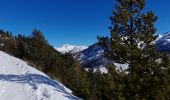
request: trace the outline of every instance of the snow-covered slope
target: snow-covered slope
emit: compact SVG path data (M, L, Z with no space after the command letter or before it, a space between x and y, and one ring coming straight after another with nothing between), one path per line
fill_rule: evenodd
M100 46L97 45L99 44L93 44L95 45L91 45L88 49L86 49L80 52L75 55L75 58L78 59L83 67L92 67L90 66L97 67L101 67L106 64L108 63L108 61L104 56L104 48Z
M170 32L165 33L161 38L159 38L156 42L157 50L161 52L163 51L168 52L170 53Z
M56 48L56 50L64 54L65 53L69 53L74 54L79 52L83 50L89 48L85 46L80 46L65 44L67 45L64 45L58 48Z
M5 53L0 51L0 100L75 100L80 99L71 94L71 91L68 89L63 85L57 81L55 81L49 78L48 76L41 72L28 65L23 61L14 57L11 56Z
M109 61L104 55L104 48L100 46L96 43L97 44L92 45L88 48L78 53L74 56L77 60L79 60L81 65L83 66L81 67L87 68L91 67L94 68L95 71L97 67L98 68L99 68L102 73L107 73L107 69L105 68L107 64L111 63L115 65L117 68L126 69L128 68L128 64L121 64Z

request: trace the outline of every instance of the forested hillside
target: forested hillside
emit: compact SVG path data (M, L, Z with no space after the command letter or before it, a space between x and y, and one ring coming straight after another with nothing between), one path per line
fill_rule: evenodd
M98 43L105 51L104 57L106 57L109 61L113 61L120 64L127 64L128 68L124 70L120 69L116 69L116 65L111 63L106 66L108 73L103 73L98 69L94 70L90 69L87 71L80 66L79 62L74 59L69 53L62 54L55 50L48 42L41 31L34 29L30 36L25 36L20 34L17 36L13 36L12 33L4 31L0 31L0 49L10 54L22 59L28 63L28 64L36 66L36 68L44 72L54 79L58 80L64 84L64 85L72 90L75 95L86 100L170 100L170 64L169 57L166 52L157 52L154 43L155 39L157 38L156 31L154 24L158 18L155 14L151 11L146 12L144 9L146 4L146 0L117 0L113 14L110 18L111 22L110 32L110 36L98 37Z
M108 75L105 75L101 74L100 70L98 70L94 73L93 69L90 69L89 72L84 70L76 60L69 54L61 54L52 47L47 41L43 35L41 31L33 29L32 35L28 36L25 36L20 34L17 36L12 36L11 32L9 36L9 32L1 30L0 32L1 36L0 38L1 42L0 44L1 46L1 50L22 59L28 63L28 64L33 66L37 68L38 70L42 71L48 75L52 78L58 80L64 84L66 86L72 90L75 95L85 99L92 100L97 100L101 98L105 98L108 99L112 98L112 94L111 96L112 91L107 88L109 84L111 85L109 80ZM105 82L106 86L103 86ZM109 92L107 93L104 92Z

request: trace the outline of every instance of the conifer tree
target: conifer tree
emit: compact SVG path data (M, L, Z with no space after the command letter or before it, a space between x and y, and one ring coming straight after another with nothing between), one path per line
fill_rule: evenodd
M34 29L32 33L32 38L38 41L46 42L44 41L46 41L44 36L42 32L36 29Z
M169 83L170 69L170 65L169 60L167 55L162 53L158 53L154 45L154 42L157 37L156 33L156 29L154 26L154 24L157 19L157 18L152 11L150 11L146 13L143 12L145 6L146 0L117 0L118 3L115 6L115 10L113 10L113 14L110 18L112 22L112 26L108 28L111 30L111 36L109 40L109 44L105 42L107 42L106 38L99 38L99 43L103 46L108 46L110 47L106 54L109 59L118 63L128 63L129 67L126 71L126 73L122 83L121 83L123 87L122 91L123 95L124 98L129 100L144 99L150 100L153 99L170 99L168 94L169 90L168 87Z

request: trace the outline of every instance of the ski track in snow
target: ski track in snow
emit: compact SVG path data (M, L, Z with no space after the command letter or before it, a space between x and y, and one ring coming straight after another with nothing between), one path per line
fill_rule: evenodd
M76 100L80 99L71 94L71 91L58 82L51 79L43 73L31 67L21 60L14 57L10 56L7 54L0 51L0 100Z

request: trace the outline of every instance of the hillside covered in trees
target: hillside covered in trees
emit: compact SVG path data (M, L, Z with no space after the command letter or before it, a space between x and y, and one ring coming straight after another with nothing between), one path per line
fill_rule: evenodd
M47 41L41 32L37 30L33 30L32 35L27 37L23 35L19 34L18 36L12 36L12 33L11 33L1 30L0 32L1 36L0 38L1 42L0 43L1 47L0 50L4 51L14 56L24 60L26 62L30 65L35 66L38 70L42 71L48 75L52 78L58 80L64 84L66 86L72 90L75 95L85 99L94 100L96 100L100 98L111 98L111 93L110 95L106 93L105 95L103 93L105 89L106 92L108 91L106 87L102 86L103 82L109 84L106 78L106 76L108 75L104 76L100 73L100 70L98 70L94 73L93 69L90 69L89 72L84 70L80 65L78 61L77 61L69 54L61 54L52 47Z
M109 37L98 37L98 45L102 46L105 50L106 54L105 55L109 60L118 63L127 63L128 67L126 70L116 69L116 65L112 64L107 65L108 73L102 73L98 68L94 73L94 69L90 69L87 71L80 66L79 62L74 59L71 54L62 54L55 50L48 42L41 31L34 29L30 36L26 36L19 34L18 36L14 36L9 32L1 30L0 33L0 50L4 51L27 62L28 64L36 66L37 69L43 71L52 78L60 81L66 86L72 90L75 95L86 100L151 100L170 100L170 63L168 55L164 52L157 52L153 43L157 37L155 34L156 30L154 23L156 22L157 18L152 11L144 13L144 11L146 0L118 0L113 11L113 16L110 17L111 22L111 27L109 27L111 33Z

